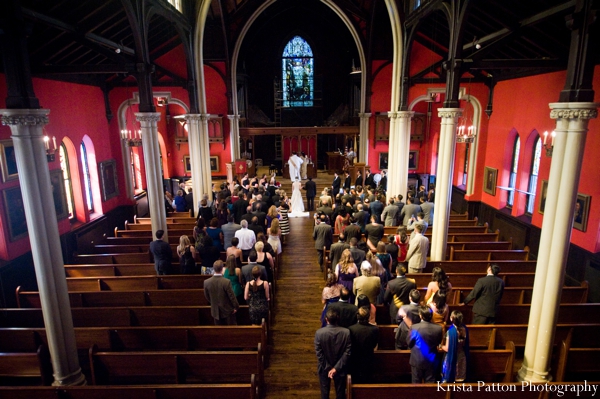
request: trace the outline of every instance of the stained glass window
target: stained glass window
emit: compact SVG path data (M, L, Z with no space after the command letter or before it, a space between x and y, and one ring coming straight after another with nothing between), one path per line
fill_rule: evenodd
M517 169L520 150L520 145L519 136L517 135L515 139L513 150L513 157L511 167L511 171L509 181L509 185L510 191L508 191L507 206L512 207L514 202L514 197L516 185Z
M81 159L83 170L84 179L84 183L86 202L88 207L88 211L93 212L94 208L92 191L91 184L91 179L89 169L87 154L85 145L82 141L80 146L81 154Z
M64 182L67 201L69 214L69 219L73 219L74 215L74 203L72 189L72 185L70 173L69 161L67 151L64 143L60 144L59 154L60 164L63 175Z
M531 169L528 189L526 213L531 214L533 213L534 206L535 200L538 177L541 157L541 141L539 136L538 136L535 143L533 153L532 165Z
M313 106L314 86L314 61L312 49L306 41L299 36L294 36L288 43L283 51L282 60L282 80L283 102L283 107L308 107Z

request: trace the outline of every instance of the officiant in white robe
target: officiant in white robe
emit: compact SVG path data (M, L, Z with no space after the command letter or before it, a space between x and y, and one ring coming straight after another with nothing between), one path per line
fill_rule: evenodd
M303 162L303 160L295 153L297 152L293 152L289 159L288 163L289 167L290 179L292 183L296 180L300 180L301 179L300 172L301 166Z

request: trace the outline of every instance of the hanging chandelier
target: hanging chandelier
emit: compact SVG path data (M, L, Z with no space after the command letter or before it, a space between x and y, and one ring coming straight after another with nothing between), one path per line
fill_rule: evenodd
M135 118L130 104L127 109L125 117L125 128L120 130L121 138L126 145L130 147L140 147L142 144L142 135L139 123ZM129 129L132 127L134 129Z

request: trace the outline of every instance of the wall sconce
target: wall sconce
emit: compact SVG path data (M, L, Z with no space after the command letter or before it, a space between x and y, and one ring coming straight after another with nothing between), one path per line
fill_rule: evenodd
M139 147L142 145L141 130L135 130L134 129L133 134L131 130L122 129L121 132L121 139L125 142L127 146L132 147Z
M43 138L45 144L47 159L48 162L54 162L55 160L55 155L57 148L56 144L56 140L54 136L52 138L53 145L53 149L51 149L49 144L50 140L49 136L45 135Z
M547 143L547 139L549 134L546 130L543 135L544 136L543 141L543 146L546 152L546 156L548 157L552 157L554 141L556 135L555 131L552 131L550 135L551 136L551 140L550 144Z

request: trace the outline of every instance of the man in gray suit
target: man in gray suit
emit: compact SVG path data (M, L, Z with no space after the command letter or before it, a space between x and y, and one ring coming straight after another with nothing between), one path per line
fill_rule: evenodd
M260 278L264 281L269 281L267 271L265 266L257 264L257 252L253 249L249 252L248 260L248 264L242 267L241 269L242 287L245 287L246 283L254 280L252 273L252 269L256 266L260 267L261 273Z
M464 301L460 306L464 305L475 299L475 303L473 307L473 324L495 324L495 319L499 304L503 295L504 285L504 281L497 276L501 268L496 264L492 264L487 269L487 276L479 279L476 283L473 289L467 296Z
M333 271L335 268L338 263L342 253L345 249L349 249L350 247L346 242L344 233L341 233L337 242L331 245L330 252L330 258L332 263L331 265Z
M420 306L419 310L420 322L412 326L410 335L407 339L408 346L411 351L410 361L412 376L412 383L417 384L422 382L429 383L436 383L436 370L438 365L439 359L437 352L437 347L442 343L443 335L443 330L441 326L431 323L432 315L432 310L426 306Z
M415 229L416 232L414 237L410 241L409 247L406 258L408 262L408 269L409 273L421 273L424 268L425 268L427 260L427 254L429 250L429 241L422 233L423 225L419 224L416 224Z
M239 308L239 304L233 291L231 283L228 279L223 277L223 263L220 259L213 264L214 275L204 282L204 294L211 307L211 314L214 319L215 325L236 325L237 323L235 314Z
M427 200L427 197L421 197L420 200L420 205L422 210L424 214L424 220L429 224L427 225L432 226L434 217L434 203Z
M235 218L233 214L229 214L228 217L228 222L220 227L222 231L224 236L224 247L225 251L232 245L231 241L234 237L236 232L241 229L241 225L234 223Z
M408 226L411 217L416 216L421 210L420 206L413 203L414 199L414 198L409 197L406 201L406 205L402 208L400 216L401 216L402 221L402 225L407 226Z
M318 371L320 383L321 395L321 399L329 399L331 383L330 379L333 379L336 393L336 399L345 399L345 388L347 371L350 359L351 347L351 342L350 331L346 328L338 326L339 313L334 309L328 308L326 315L327 325L316 332L314 341L316 354L318 361Z
M322 272L323 268L324 248L329 250L333 241L333 234L332 227L328 224L326 222L327 219L325 215L321 215L317 222L318 224L314 227L313 234L313 238L315 241L315 248L319 255L319 266Z
M423 219L425 216L423 212L418 212L417 214L417 218L411 217L411 218L407 227L407 231L411 231L410 239L414 238L415 234L415 227L418 223L419 224L423 226L423 227L421 232L424 236L426 232L429 225L427 221Z
M395 204L395 202L393 198L389 198L388 205L385 207L381 216L381 220L384 224L386 226L394 226L395 224L396 215L399 210L399 209Z

